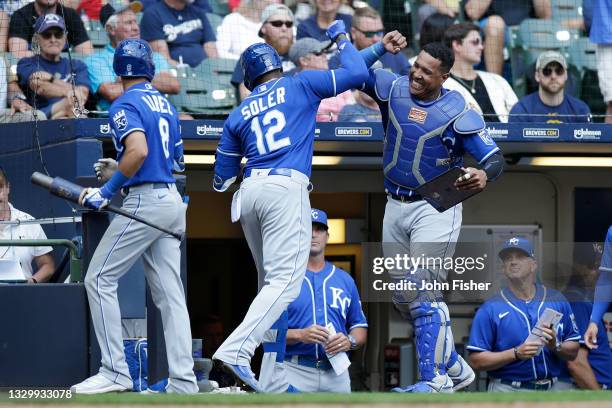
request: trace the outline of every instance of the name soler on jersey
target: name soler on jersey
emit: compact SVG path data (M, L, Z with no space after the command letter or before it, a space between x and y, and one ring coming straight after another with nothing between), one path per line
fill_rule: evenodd
M254 98L246 105L242 107L241 111L244 120L248 120L250 118L275 106L285 102L285 87L279 87L274 89L268 93L256 98ZM260 88L260 92L264 90Z
M459 291L486 291L490 289L491 282L477 282L473 280L465 280L457 279L450 282L427 281L415 282L414 281L402 280L394 282L385 282L381 280L374 280L372 283L374 291L399 291L414 290L437 291L446 291L450 290Z

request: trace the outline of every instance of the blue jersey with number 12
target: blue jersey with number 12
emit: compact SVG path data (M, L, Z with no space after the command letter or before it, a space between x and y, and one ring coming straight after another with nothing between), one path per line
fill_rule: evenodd
M310 176L315 130L315 117L321 100L336 95L336 86L335 73L331 71L304 71L292 77L283 77L269 81L256 87L250 95L230 115L225 123L222 137L217 149L218 152L228 156L247 157L246 169L289 168Z
M181 171L183 149L178 114L173 106L149 82L141 82L129 88L126 92L113 102L109 110L109 119L113 135L113 142L118 153L116 160L120 161L124 151L126 137L137 130L145 133L147 144L148 154L144 162L136 174L125 183L124 187L148 183L174 183L173 170Z

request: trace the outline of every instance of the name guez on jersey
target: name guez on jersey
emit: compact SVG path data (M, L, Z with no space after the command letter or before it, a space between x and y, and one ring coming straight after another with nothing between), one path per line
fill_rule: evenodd
M279 87L274 89L266 95L262 95L261 97L255 97L246 105L242 107L241 112L244 120L247 120L254 116L271 108L277 105L281 104L285 102L285 87Z
M149 106L152 111L161 113L165 113L169 114L173 116L173 113L169 102L163 97L161 95L149 94L150 95L145 95L140 98Z

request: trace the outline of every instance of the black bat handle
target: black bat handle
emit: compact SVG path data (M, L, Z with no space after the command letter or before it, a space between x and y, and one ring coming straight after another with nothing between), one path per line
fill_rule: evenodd
M107 205L104 209L115 213L135 220L153 228L157 229L174 237L180 241L182 241L184 237L184 233L180 233L175 231L172 231L166 228L152 223L145 219L126 211L122 209L112 205Z

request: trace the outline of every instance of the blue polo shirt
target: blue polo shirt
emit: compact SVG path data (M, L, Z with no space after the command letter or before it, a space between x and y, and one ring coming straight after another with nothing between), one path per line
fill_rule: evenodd
M589 122L590 109L586 103L572 96L565 94L563 102L558 106L549 106L544 104L541 100L537 91L533 93L525 96L518 101L511 110L509 119L509 123L582 123ZM548 115L546 116L532 116L528 114ZM581 115L579 116L564 116L566 115ZM519 116L522 114L526 116Z
M316 18L316 14L298 24L297 31L296 39L298 40L302 38L310 37L316 39L320 41L328 41L329 39L326 34L326 28L319 28ZM339 19L343 20L346 26L347 32L350 32L351 27L352 23L352 16L346 14L338 13L334 19L335 20Z
M189 4L182 10L177 10L169 6L162 0L145 9L140 26L142 39L148 41L163 40L167 42L171 58L178 62L182 56L183 62L193 67L197 66L207 57L203 48L204 43L216 41L215 34L207 18L205 11L195 6Z
M116 82L117 78L114 72L113 65L113 61L115 49L108 43L101 51L86 58L85 62L86 64L92 92L97 93L100 86L106 82ZM153 58L156 73L170 70L170 66L165 57L154 51ZM110 106L110 102L101 98L98 103L99 110L107 111Z

